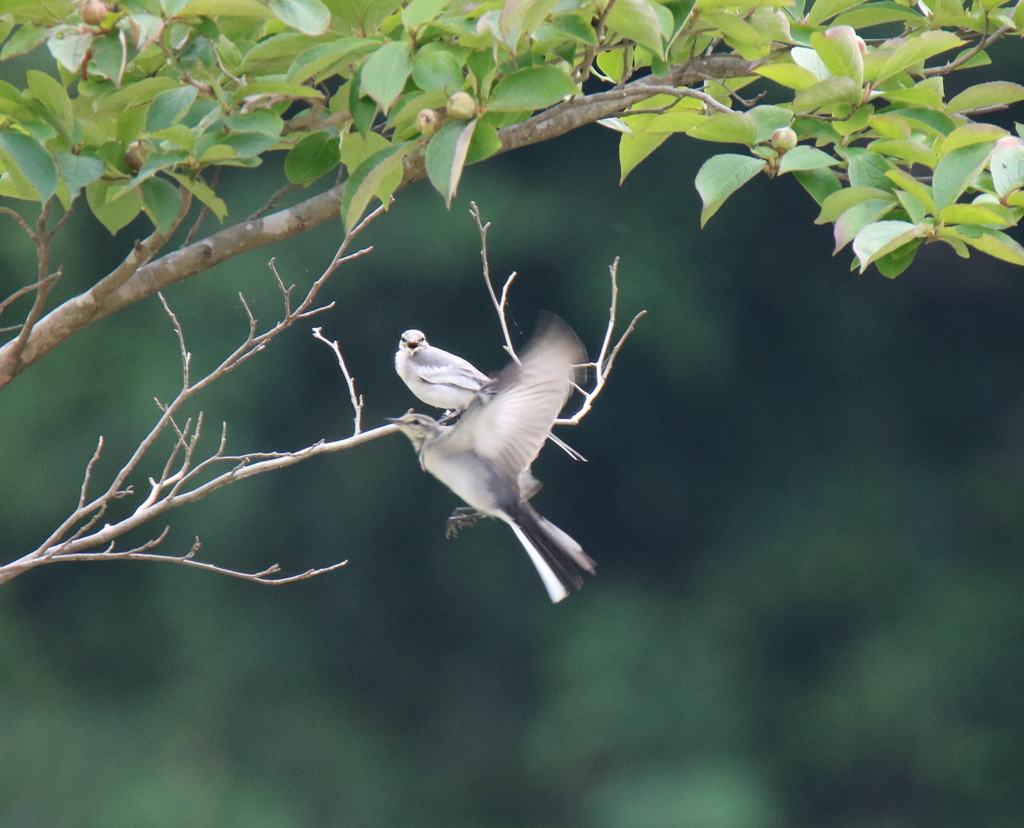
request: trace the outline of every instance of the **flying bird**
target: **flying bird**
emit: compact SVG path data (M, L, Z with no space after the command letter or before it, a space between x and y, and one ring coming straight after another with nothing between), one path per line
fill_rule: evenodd
M459 420L453 425L443 425L430 416L411 412L402 417L389 419L409 437L423 469L441 481L475 510L508 523L535 566L552 601L557 603L583 584L583 572L595 573L596 565L576 541L537 512L527 500L539 486L529 470L549 434L552 425L570 395L581 365L587 359L581 342L568 325L553 314L542 314L534 335L525 348L519 363L513 362L471 395Z

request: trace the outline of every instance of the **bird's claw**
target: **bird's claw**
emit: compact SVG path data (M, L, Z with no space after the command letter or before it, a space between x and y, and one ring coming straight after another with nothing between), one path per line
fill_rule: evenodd
M446 538L451 538L456 536L460 531L477 523L485 514L470 507L459 507L453 511L446 521Z

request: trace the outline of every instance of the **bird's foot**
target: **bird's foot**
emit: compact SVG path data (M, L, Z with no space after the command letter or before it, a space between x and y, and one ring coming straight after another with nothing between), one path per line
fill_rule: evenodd
M453 511L446 521L446 538L456 537L458 533L464 529L474 525L485 516L482 512L476 510L470 507L459 507Z

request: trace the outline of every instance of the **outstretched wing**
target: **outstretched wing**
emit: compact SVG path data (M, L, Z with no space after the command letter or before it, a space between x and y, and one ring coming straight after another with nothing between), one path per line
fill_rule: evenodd
M544 443L553 423L572 391L571 383L578 376L575 366L586 361L585 351L578 337L566 323L553 314L543 313L533 336L523 351L520 364L512 363L504 369L478 394L476 399L463 415L452 434L453 441L489 460L502 475L514 480L531 465Z

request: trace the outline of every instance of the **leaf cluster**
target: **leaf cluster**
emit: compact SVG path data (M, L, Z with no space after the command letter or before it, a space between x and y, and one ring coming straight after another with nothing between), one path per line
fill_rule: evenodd
M572 128L597 120L621 132L620 157L623 178L672 134L745 146L746 154L716 154L696 176L705 223L734 191L755 175L793 174L822 206L819 221L835 223L836 251L851 243L862 269L874 262L890 277L906 268L921 242L943 240L963 256L972 248L1024 265L1024 249L1005 233L1024 213L1024 146L1019 137L976 118L1024 98L1024 87L1009 82L979 83L947 101L944 74L987 62L985 47L1024 24L1024 4L934 0L934 10L923 2L820 0L806 7L802 0L516 0L461 4L440 0L131 0L116 4L0 0L1 60L46 45L56 64L57 76L29 70L24 90L0 81L0 196L44 203L55 197L66 210L83 191L89 208L113 234L144 212L161 233L174 227L192 195L223 221L229 208L213 189L211 167L257 167L268 152L285 152L284 169L292 184L307 186L335 169L346 176L340 213L352 228L375 198L386 203L416 162L449 204L465 167L514 146L509 129L562 119ZM715 55L733 56L746 68L718 76L676 70ZM781 103L762 104L739 97L744 86L768 82ZM589 116L585 105L608 95L622 98L611 113ZM680 81L661 86L648 81L673 77Z

